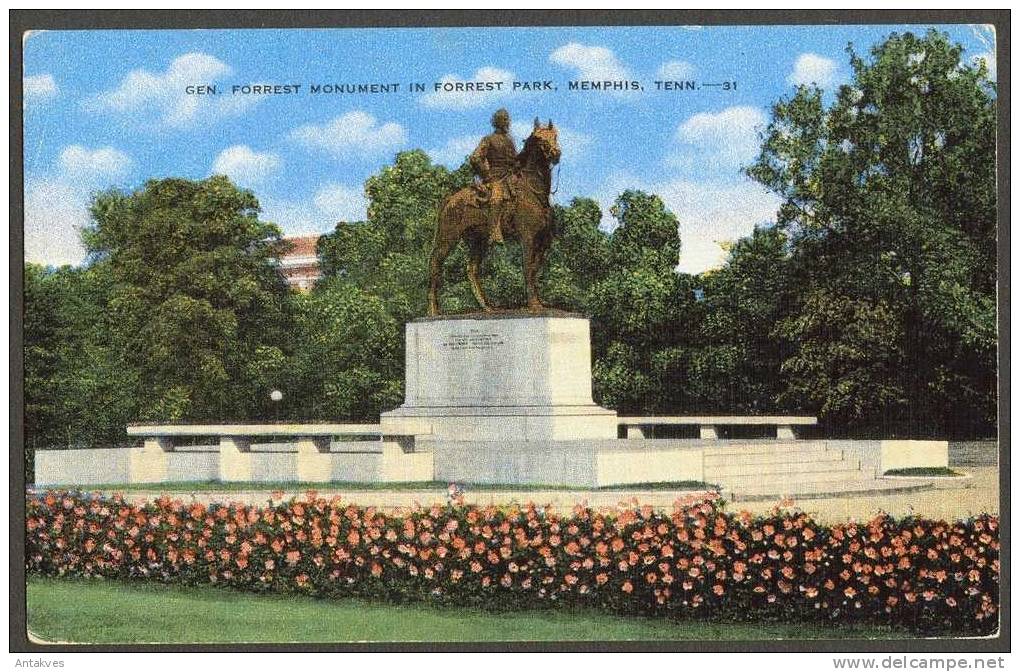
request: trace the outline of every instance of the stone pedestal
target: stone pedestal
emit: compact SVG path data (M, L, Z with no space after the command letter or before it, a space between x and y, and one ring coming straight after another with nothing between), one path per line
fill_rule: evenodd
M247 482L252 480L252 458L250 440L245 437L222 436L220 440L219 449L219 470L220 480L225 482L234 481Z
M494 314L490 315L425 318L406 324L405 404L380 416L384 434L410 431L437 440L495 442L510 442L617 438L617 413L596 405L592 399L590 330L587 318L571 315Z
M297 458L296 463L298 480L302 482L329 482L332 478L332 460L330 454L330 437L302 437L296 442L297 448Z
M167 480L169 455L174 449L172 440L168 437L152 437L145 439L142 448L132 448L129 458L129 483L159 483Z

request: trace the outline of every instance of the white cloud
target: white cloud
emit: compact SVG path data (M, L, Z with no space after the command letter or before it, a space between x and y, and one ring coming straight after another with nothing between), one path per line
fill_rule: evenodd
M51 173L42 177L27 179L25 187L25 261L52 265L77 264L84 260L85 252L80 240L80 230L89 224L88 204L91 193L125 177L132 164L131 158L118 150L108 147L91 150L78 145L70 145L62 151Z
M59 91L54 77L50 74L39 74L41 75L26 76L23 80L23 85L24 101L26 105L45 102L55 97Z
M511 84L515 77L512 72L489 66L478 68L471 78L465 79L457 74L447 74L439 80L440 90L435 90L422 96L420 100L425 106L441 109L456 109L461 110L479 107L507 97L511 95ZM468 83L485 83L494 87L489 90L476 91L472 90L442 90L443 86L453 86L464 85ZM495 88L496 83L500 83L499 88Z
M596 81L605 80L629 80L634 79L629 71L619 60L611 49L602 46L586 45L580 43L572 42L558 48L550 54L550 61L555 64L576 70L579 79Z
M689 273L696 273L720 266L727 255L718 242L732 241L751 234L755 226L774 222L781 199L750 180L697 182L679 179L652 186L651 191L662 197L666 205L678 218L682 245L678 270Z
M306 124L295 129L289 134L292 139L303 144L326 152L337 158L355 156L363 158L377 156L404 146L407 141L407 132L401 125L395 122L381 123L372 115L363 111L350 111L323 124Z
M318 210L326 215L333 224L340 221L360 221L366 219L368 201L363 187L345 185L337 183L329 183L318 189L313 198L313 203Z
M810 85L814 84L822 88L828 88L835 82L838 66L834 60L812 53L803 53L796 59L793 72L787 77L787 82L792 85Z
M677 270L692 274L718 267L725 261L726 255L720 244L749 235L755 227L773 222L780 203L780 199L749 179L698 181L680 178L649 182L631 175L615 175L600 191L600 203L604 212L603 228L610 230L619 224L608 213L614 199L626 188L638 189L660 196L669 210L677 217L681 241L681 250Z
M674 60L663 63L659 68L656 74L656 78L660 80L673 81L679 81L689 79L693 77L695 72L694 66L690 63L685 61Z
M453 167L459 167L466 157L472 153L476 147L482 136L480 135L465 135L448 139L446 143L441 147L426 150L426 153L431 157L434 162Z
M690 168L696 165L707 166L718 171L731 172L753 160L758 153L760 141L757 133L767 124L766 116L760 108L749 106L734 106L715 113L706 112L695 114L680 124L673 139L678 143L677 151L669 158L669 162L682 168Z
M193 51L175 58L164 72L157 72L141 69L132 70L124 77L116 88L103 92L86 102L86 111L110 112L134 116L140 124L155 120L168 127L180 129L212 122L224 117L235 116L255 105L264 96L219 94L215 95L190 95L185 93L185 86L195 84L215 84L233 72L232 68L213 56Z
M26 181L24 211L25 216L24 235L25 261L50 265L78 264L84 259L85 251L79 237L79 231L90 222L82 194L67 182L57 178Z
M365 221L368 202L362 187L333 183L327 183L316 190L312 199L299 201L267 197L260 199L263 210L261 219L277 224L288 235L330 232L338 222Z
M237 184L250 187L263 181L281 165L280 157L270 152L256 152L246 145L236 145L224 149L215 159L212 166L212 173L225 175L231 178Z
M71 145L64 148L61 152L58 159L58 165L61 173L75 181L89 183L117 179L123 177L132 164L131 159L124 153L111 147L107 147L91 150L80 145Z

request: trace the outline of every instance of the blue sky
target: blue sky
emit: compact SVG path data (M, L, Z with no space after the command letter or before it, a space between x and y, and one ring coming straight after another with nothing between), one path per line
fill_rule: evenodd
M557 202L566 203L574 196L591 196L603 204L605 228L615 226L607 208L624 188L641 188L660 194L679 219L682 245L680 269L695 272L718 265L725 256L719 242L735 239L772 220L778 201L741 176L738 168L751 162L771 104L801 83L815 82L830 92L850 78L846 44L862 53L894 31L924 32L929 26L716 27L353 29L122 31L58 31L30 34L25 43L26 260L52 264L79 263L84 255L76 231L86 223L89 193L111 186L133 189L153 177L179 176L195 179L222 172L257 193L266 218L289 234L331 231L336 222L364 218L363 182L402 150L424 148L435 161L455 168L489 127L490 113L504 105L515 119L514 135L521 141L535 115L557 123L563 155ZM994 35L989 27L936 26L965 47L965 60L984 57L994 70ZM567 90L569 80L639 80L645 90L610 93ZM312 84L400 84L396 93L308 94L308 86ZM503 93L436 94L434 82L505 81ZM303 84L297 95L231 95L233 84ZM507 90L512 81L551 80L559 90L535 93ZM695 91L656 91L654 80L695 81ZM188 84L215 84L222 93L197 97L184 92ZM427 93L408 92L409 82L426 84ZM736 81L735 90L700 85Z

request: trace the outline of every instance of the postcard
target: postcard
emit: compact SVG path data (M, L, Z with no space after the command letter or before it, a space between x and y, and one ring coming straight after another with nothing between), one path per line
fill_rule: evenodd
M999 134L998 19L820 22L630 25L615 25L474 25L31 29L22 34L23 250L22 390L24 503L25 646L34 652L128 645L482 645L733 645L753 648L837 640L851 651L928 639L973 651L1002 650L1000 481L999 336L1000 171L1009 168Z

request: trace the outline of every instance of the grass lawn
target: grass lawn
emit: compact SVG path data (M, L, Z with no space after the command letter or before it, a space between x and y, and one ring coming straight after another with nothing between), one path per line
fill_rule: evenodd
M30 577L27 586L28 628L35 638L50 642L101 643L227 643L254 642L287 643L322 643L408 641L587 641L632 640L644 641L905 638L910 634L889 628L787 624L747 625L615 616L593 612L538 611L511 613L488 613L478 610L410 605L398 606L354 600L322 600L300 596L256 595L224 589L176 587L144 583Z
M445 496L449 483L436 481L404 482L246 482L187 481L177 482L141 484L106 484L46 486L36 489L74 489L88 492L95 491L128 492L240 492L263 491L268 493L277 490L291 493L313 490L323 493L337 491L434 491ZM709 490L716 490L716 486L696 481L641 483L600 488L580 488L575 486L486 484L458 483L464 490L478 492L501 491L588 491Z

